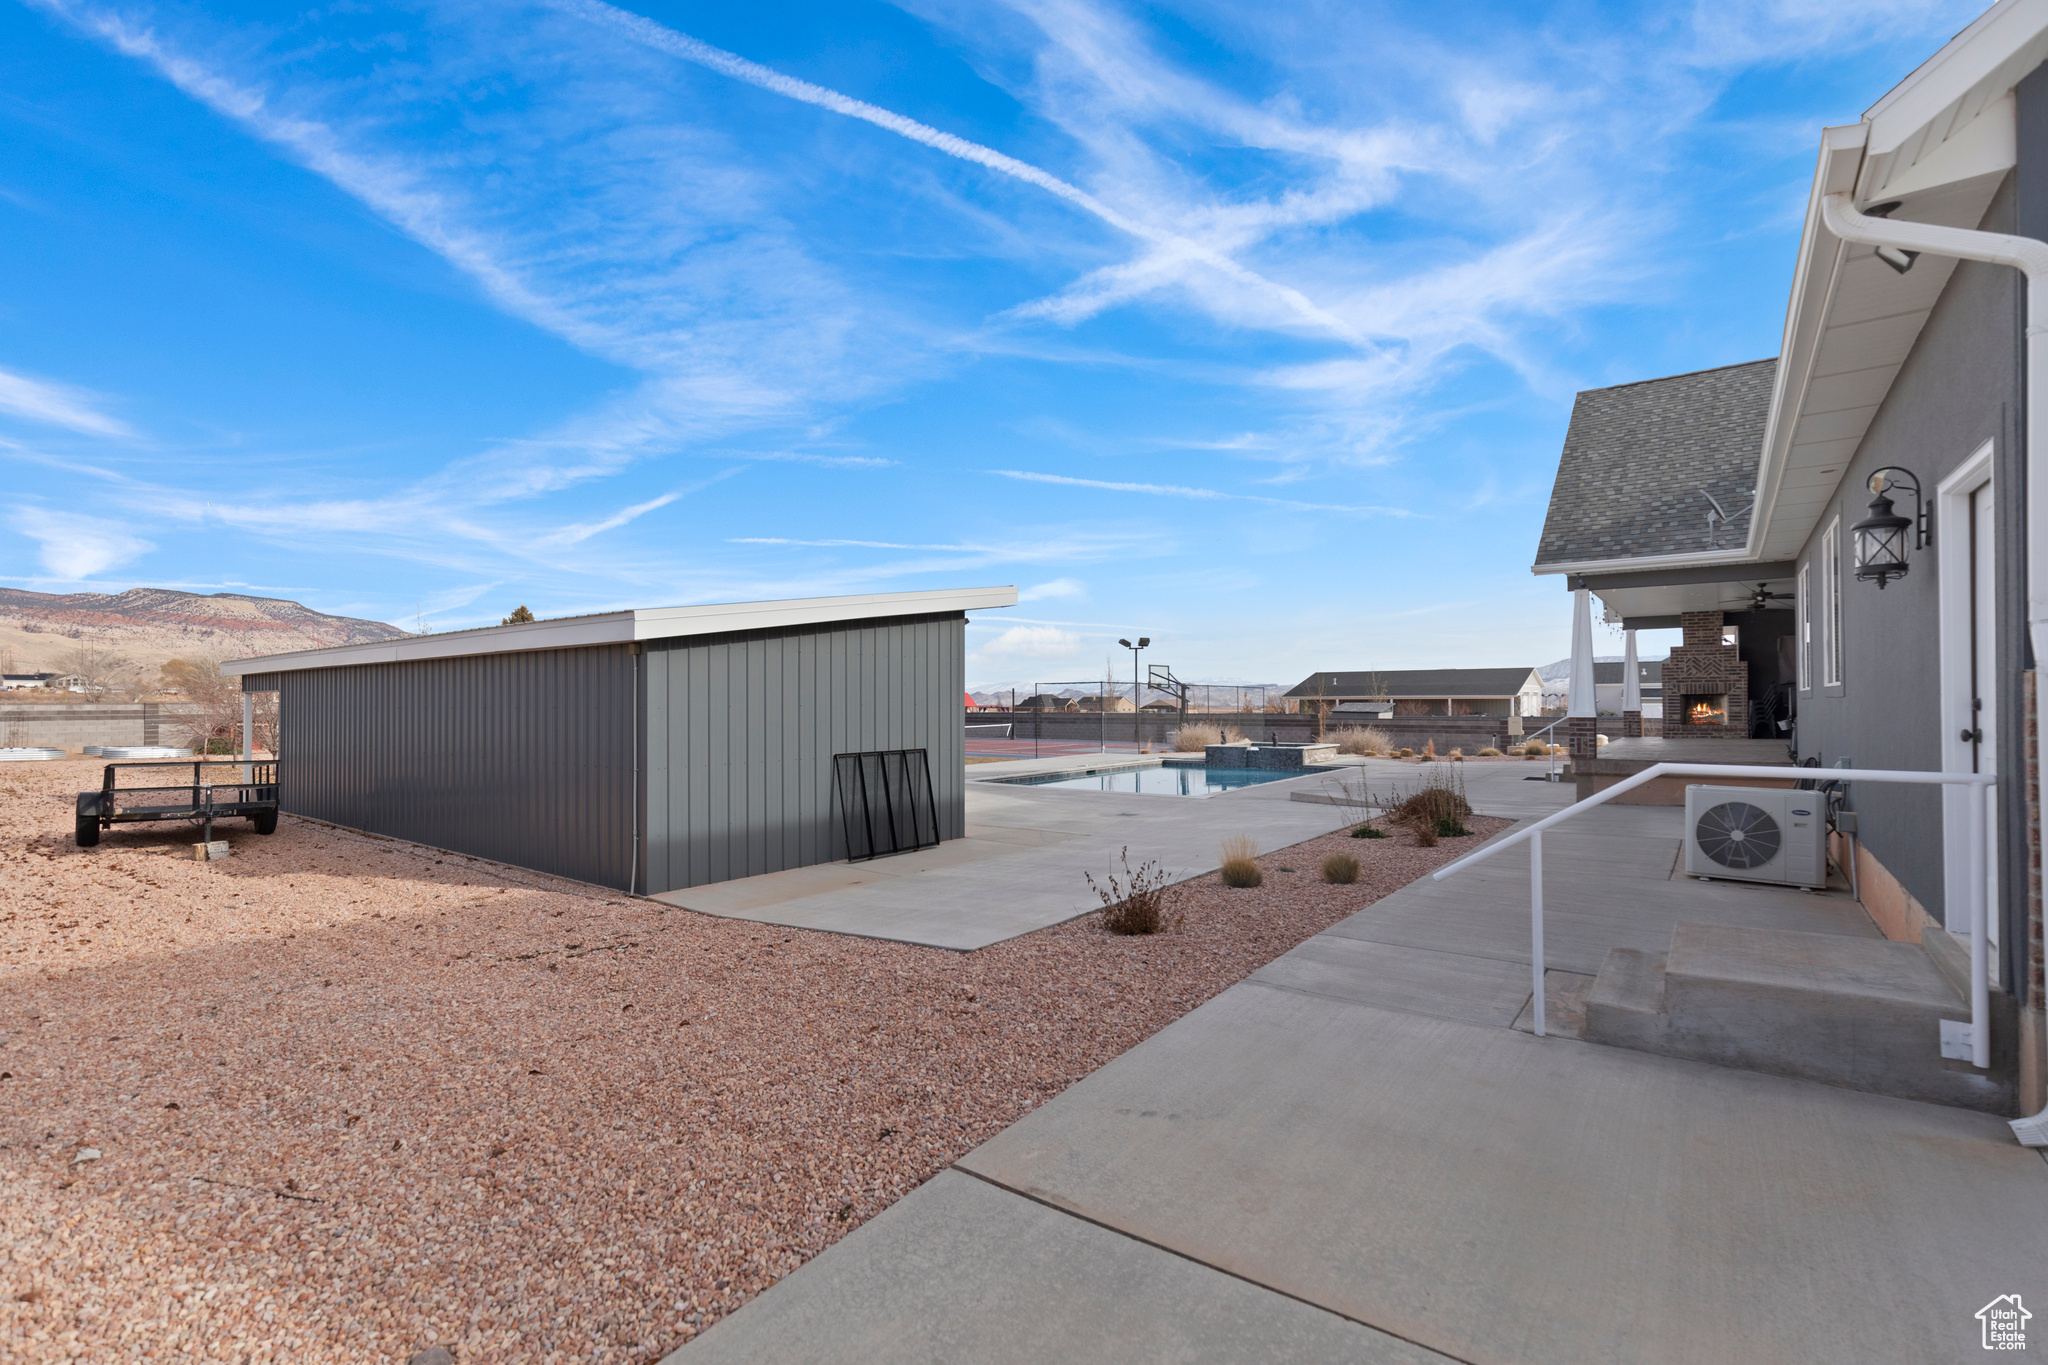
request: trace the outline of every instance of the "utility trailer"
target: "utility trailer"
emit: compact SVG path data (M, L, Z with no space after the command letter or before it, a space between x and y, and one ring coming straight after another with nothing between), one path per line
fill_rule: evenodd
M240 817L249 819L258 835L273 834L279 814L277 761L201 761L167 763L124 762L105 765L102 789L77 794L75 841L81 848L99 844L102 831L118 823L187 820L203 823L203 841L211 845L214 819ZM120 785L119 773L139 771L147 775L142 780L156 785ZM208 770L233 770L218 782ZM170 784L168 778L189 773L189 780Z

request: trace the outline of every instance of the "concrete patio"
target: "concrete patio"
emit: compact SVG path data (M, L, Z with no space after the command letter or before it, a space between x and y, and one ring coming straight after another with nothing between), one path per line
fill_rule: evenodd
M967 788L967 837L931 849L853 864L825 864L661 894L656 899L698 912L960 950L979 948L1101 909L1082 877L1114 869L1125 846L1134 865L1156 858L1174 882L1206 874L1218 866L1217 846L1226 835L1249 834L1264 852L1322 835L1362 818L1357 807L1327 805L1343 783L1380 792L1419 782L1416 765L1348 760L1297 777L1203 798L1049 789L1005 784L999 779L1159 764L1159 757L1093 754L974 765ZM1479 812L1515 818L1556 809L1568 800L1569 785L1525 781L1538 764L1467 764L1470 796ZM1326 799L1294 801L1295 794Z
M1938 1361L1979 1356L1977 1310L2002 1293L2048 1302L2048 1165L1994 1116L1523 1031L1529 1001L1526 858L1512 853L1444 882L1410 885L1295 949L1029 1115L684 1349L678 1365L728 1361L1314 1360L1519 1362ZM1606 807L1548 836L1549 963L1560 982L1596 971L1609 948L1661 946L1679 921L1875 938L1868 916L1845 895L1674 879L1680 813L1653 807ZM1527 784L1554 807L1564 794Z

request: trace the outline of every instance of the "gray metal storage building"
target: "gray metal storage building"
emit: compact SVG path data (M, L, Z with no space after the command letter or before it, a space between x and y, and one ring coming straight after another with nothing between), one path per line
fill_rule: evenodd
M1014 586L624 611L238 660L221 666L249 691L279 692L281 802L287 812L648 895L849 856L834 758L873 751L922 750L928 760L937 839L964 834L964 634L967 610L1015 605Z

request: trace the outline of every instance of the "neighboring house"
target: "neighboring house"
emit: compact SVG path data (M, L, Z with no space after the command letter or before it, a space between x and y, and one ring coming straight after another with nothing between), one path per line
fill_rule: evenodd
M52 685L58 675L46 672L30 674L8 674L0 675L0 690L36 689Z
M1315 673L1283 695L1297 712L1340 710L1392 716L1533 716L1541 713L1542 680L1535 668L1486 668Z
M1613 662L1595 664L1597 710L1602 714L1618 715L1622 712L1625 663ZM1640 662L1636 664L1641 715L1647 718L1660 718L1662 714L1662 661Z
M1593 596L1633 646L1635 630L1681 628L1686 636L1662 667L1665 737L1781 737L1799 758L1828 766L1993 773L1989 958L1996 1011L2019 1012L2017 1077L2024 1113L2040 1110L2048 1083L2039 908L2028 897L2040 844L2026 804L2035 660L2048 651L2048 425L2048 345L2026 339L2029 303L2019 270L1991 259L2048 261L2048 3L2004 0L1873 105L1860 123L1822 132L1778 357L1579 394L1533 570ZM1961 788L1857 783L1860 897L1888 938L1918 943L1930 928L1968 933L1968 797ZM1858 523L1881 516L1870 481L1884 470L1900 536L1891 548L1858 535ZM1570 744L1591 754L1593 719L1573 717ZM1590 612L1575 626L1575 654L1591 656ZM2031 306L2048 309L2048 273Z
M1130 698L1116 695L1089 695L1078 698L1069 709L1092 713L1128 713L1136 710Z

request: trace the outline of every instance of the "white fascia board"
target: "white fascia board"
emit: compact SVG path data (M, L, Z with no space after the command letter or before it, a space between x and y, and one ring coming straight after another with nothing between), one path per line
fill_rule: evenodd
M1002 586L691 606L616 612L296 652L229 661L220 668L228 676L582 647L857 620L943 613L1014 606L1018 600L1015 586Z
M1933 152L2007 92L2048 54L2048 0L2000 0L1867 110L1863 121L1870 129L1867 180L1873 194Z
M227 661L219 666L223 675L231 676L539 650L567 649L632 641L632 612L627 611L401 638L365 644L346 645Z
M1791 289L1745 551L1748 557L1760 560L1781 487L1788 455L1818 359L1822 335L1839 283L1846 248L1824 225L1820 211L1825 194L1852 189L1862 163L1869 128L1867 123L1824 129Z
M1862 202L1903 199L1921 192L2009 170L2017 164L2016 102L2009 88L1967 123L1954 130L1944 140L1924 150L1911 165L1896 162L1880 171L1867 156L1857 196Z
M1610 560L1532 565L1531 572L1536 575L1570 574L1577 575L1675 568L1734 566L1757 561L1757 557L1745 547L1724 550L1655 556L1644 556Z
M900 616L1006 607L1017 604L1017 589L1012 586L958 590L936 590L749 603L715 604L634 611L632 639L643 640L782 627L885 616Z

